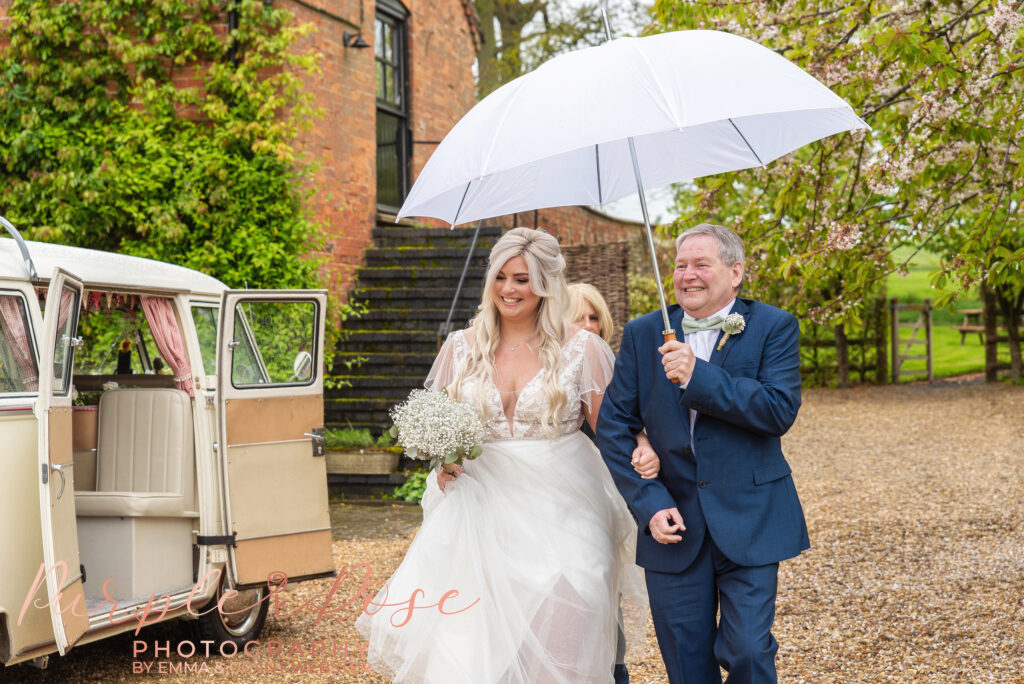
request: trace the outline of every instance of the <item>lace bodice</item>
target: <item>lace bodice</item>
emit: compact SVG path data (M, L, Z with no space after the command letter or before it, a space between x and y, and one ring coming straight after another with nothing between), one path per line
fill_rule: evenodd
M602 396L612 376L614 357L608 345L599 337L581 328L563 345L560 381L566 392L566 403L557 418L558 435L573 433L583 424L583 405L591 406L595 398ZM546 397L543 386L541 369L520 391L513 413L513 420L510 426L503 410L500 393L492 379L488 378L481 382L475 378L467 381L458 394L460 401L472 406L479 412L485 407L483 418L486 442L514 439L542 439L547 437L542 422ZM437 390L448 387L452 382L460 365L466 361L471 351L466 330L450 334L438 355L425 384L428 389ZM483 391L484 401L479 400Z

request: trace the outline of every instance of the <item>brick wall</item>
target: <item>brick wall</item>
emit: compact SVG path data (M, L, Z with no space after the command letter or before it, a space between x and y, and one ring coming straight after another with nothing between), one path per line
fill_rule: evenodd
M323 115L297 142L319 164L312 181L316 191L310 211L321 220L330 236L325 247L335 286L343 292L351 287L354 269L360 265L376 220L376 127L374 37L375 2L366 0L274 0L295 14L297 21L314 23L318 30L304 39L299 47L312 47L323 55L321 74L308 77L306 85ZM475 38L464 0L404 0L410 15L407 20L409 101L409 122L414 142L411 167L414 179L434 148L428 142L440 140L448 130L474 103L474 87L471 69L475 56ZM370 49L345 48L342 39L343 31L360 32Z

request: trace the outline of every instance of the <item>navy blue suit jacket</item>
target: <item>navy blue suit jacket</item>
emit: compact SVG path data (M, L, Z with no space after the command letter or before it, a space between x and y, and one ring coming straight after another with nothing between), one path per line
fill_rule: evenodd
M637 564L658 572L682 572L693 562L707 533L732 562L746 566L766 565L795 556L810 546L805 521L788 463L781 452L780 437L794 424L800 404L799 323L790 313L756 301L737 298L731 312L743 315L746 329L728 339L720 351L717 340L710 361L698 360L686 390L666 379L658 348L663 344L661 311L637 318L625 326L613 377L602 403L597 429L598 446L616 484L643 532L637 539ZM653 540L646 525L657 511L678 507L686 526L681 543L661 544ZM629 463L636 443L634 435L644 428L661 462L659 477L643 481ZM682 309L676 304L668 309L678 339L682 341ZM695 454L690 448L689 408L698 412L694 433Z

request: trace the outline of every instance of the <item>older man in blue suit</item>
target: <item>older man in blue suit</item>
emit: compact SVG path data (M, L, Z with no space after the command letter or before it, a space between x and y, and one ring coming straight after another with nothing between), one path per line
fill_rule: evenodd
M806 525L790 470L781 450L780 438L792 425L801 406L797 319L776 307L737 297L744 273L743 245L736 234L724 227L701 223L678 236L673 286L678 304L668 310L677 341L664 342L660 311L638 318L625 326L613 378L602 404L597 430L599 447L616 484L641 528L637 546L637 563L645 568L652 617L671 684L721 683L720 666L727 671L729 684L776 682L776 641L771 633L775 610L778 564L809 547ZM657 479L642 479L630 465L636 434L645 429L662 466Z

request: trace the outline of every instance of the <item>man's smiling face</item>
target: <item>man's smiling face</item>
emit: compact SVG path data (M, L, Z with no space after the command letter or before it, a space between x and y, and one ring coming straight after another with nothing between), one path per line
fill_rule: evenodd
M680 244L676 259L673 280L676 299L685 312L698 319L711 316L725 306L735 297L743 276L743 265L739 262L726 266L719 256L718 240L713 235L698 235L688 238Z

